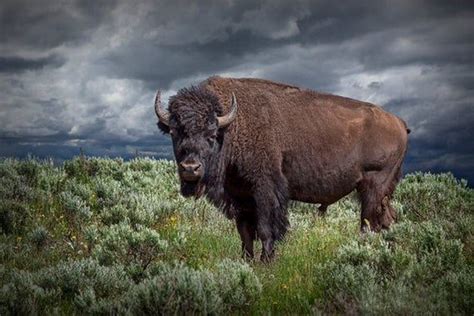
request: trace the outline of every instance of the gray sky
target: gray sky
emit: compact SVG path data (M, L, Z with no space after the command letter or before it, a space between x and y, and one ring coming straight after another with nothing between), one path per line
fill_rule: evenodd
M86 154L131 157L138 151L142 154L171 158L170 141L158 132L152 104L155 90L159 88L163 90L165 100L181 88L196 83L212 75L265 78L376 103L405 119L412 130L405 170L451 171L456 175L474 181L474 1L312 1L284 0L276 1L34 1L2 0L0 6L0 138L0 155L24 157L28 152L39 157L53 157L59 160L77 155L81 146Z

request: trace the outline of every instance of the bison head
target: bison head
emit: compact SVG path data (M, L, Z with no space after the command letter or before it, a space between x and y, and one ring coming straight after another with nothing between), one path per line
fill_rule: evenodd
M168 111L161 104L159 90L155 100L155 111L159 119L158 126L163 132L171 135L181 186L181 192L183 196L192 196L199 197L203 194L209 179L209 175L216 166L223 143L225 128L229 126L236 117L237 111L237 102L234 94L232 94L232 107L228 114L223 115L222 108L217 97L212 93L200 87L191 87L193 88L180 90L177 95L170 98Z

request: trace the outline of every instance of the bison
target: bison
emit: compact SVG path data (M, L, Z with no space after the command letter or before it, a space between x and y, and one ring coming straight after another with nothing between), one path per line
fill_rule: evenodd
M327 205L335 202L356 189L361 201L361 230L378 231L389 226L396 218L396 213L389 200L401 175L401 167L407 148L408 129L404 121L373 104L335 95L321 93L288 85L260 79L211 77L198 85L182 89L170 98L168 111L161 104L159 90L155 102L155 110L159 120L158 125L162 132L171 135L180 181L181 195L198 197L204 195L230 219L234 219L242 242L243 257L254 258L253 245L258 236L262 244L261 260L268 263L274 256L274 243L284 237L288 227L287 207L290 200L321 204L320 210L325 211Z

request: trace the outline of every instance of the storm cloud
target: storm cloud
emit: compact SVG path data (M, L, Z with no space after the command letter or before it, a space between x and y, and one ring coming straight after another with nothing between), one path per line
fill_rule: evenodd
M60 160L69 158L83 150L87 155L132 157L136 154L172 158L170 141L158 132L152 106L155 90L162 89L165 100L180 88L194 84L212 75L264 78L377 103L406 120L412 131L405 171L451 171L457 176L474 181L474 35L474 6L471 1L282 1L177 1L3 1L0 5L0 89L0 155L25 157L28 153L40 157L52 157Z

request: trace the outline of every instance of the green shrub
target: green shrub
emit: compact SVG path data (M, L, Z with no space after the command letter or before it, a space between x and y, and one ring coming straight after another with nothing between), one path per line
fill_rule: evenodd
M126 201L124 201L126 208L128 209L127 216L129 220L132 225L146 225L150 226L154 223L170 215L174 210L172 206L168 203L163 201L158 197L156 195L131 193L128 197Z
M429 292L430 300L435 306L439 306L440 314L459 314L474 315L474 296L471 294L474 293L474 272L472 266L467 268L463 267L461 270L451 271L435 281L433 285L430 287L431 291Z
M130 169L130 170L144 172L149 172L153 170L157 166L156 161L147 157L143 157L145 158L136 158L129 161L128 165Z
M127 166L121 158L107 159L93 158L89 160L94 162L97 166L98 171L98 175L105 177L110 177L115 180L119 181L123 180L125 171Z
M90 208L85 201L78 196L70 192L66 191L67 192L62 192L60 196L64 211L67 217L68 218L75 223L80 223L90 218L92 215Z
M280 314L444 314L473 314L474 270L474 190L448 173L436 175L416 173L405 177L397 188L392 204L399 213L398 221L387 232L359 235L360 207L355 192L331 205L325 217L315 216L316 205L292 202L289 211L290 229L284 240L277 244L275 262L267 265L256 262L245 264L240 261L240 239L234 223L228 220L206 200L185 199L180 194L175 162L138 158L128 162L118 159L80 157L65 162L63 166L55 166L49 161L0 159L0 315L21 314L109 314L127 315L147 312L157 314ZM261 252L261 244L256 241L256 256Z
M140 268L142 273L148 265L165 251L168 245L166 241L161 239L159 234L154 230L141 226L136 229L125 223L121 223L103 229L100 239L93 252L93 256L98 259L101 264L110 265L121 263L133 268Z
M117 204L110 207L107 207L102 210L100 218L103 223L110 226L111 225L118 224L122 222L128 223L128 215L127 217L128 209L122 204Z
M159 314L163 315L172 314L217 314L222 311L222 299L219 295L217 286L213 276L209 271L197 271L181 265L181 266L163 268L160 274L151 279L147 279L135 287L131 293L129 302L131 311L135 314Z
M123 190L120 182L116 181L111 178L106 178L98 177L93 180L93 184L98 201L97 201L99 209L106 207L111 207L119 203L126 194Z
M43 198L53 198L54 195L63 190L64 176L64 172L63 168L55 166L51 160L46 160L41 166L37 185L37 189L40 191Z
M24 314L49 313L55 311L74 311L88 314L92 312L111 313L120 309L120 301L124 301L123 295L127 292L132 283L121 266L103 267L95 261L88 259L84 260L60 263L56 266L40 270L34 273L16 270L11 272L9 282L2 287L0 294L0 300L3 310L2 314L6 313L15 314Z
M101 210L101 214L100 216L103 223L108 225L117 224L123 222L127 223L135 227L139 225L150 226L158 222L163 220L175 212L175 207L168 201L161 200L158 196L150 194L143 194L131 192L123 196L120 201L116 201L112 206L106 206ZM104 204L113 204L107 202Z
M42 167L38 161L30 158L26 160L20 161L15 165L17 171L19 175L23 177L24 180L28 185L33 186L37 184L40 176L41 170Z
M53 268L43 270L38 273L37 281L41 288L58 290L61 299L72 302L77 310L87 312L89 308L93 311L98 310L108 310L109 313L119 308L117 299L122 299L122 295L126 293L132 283L122 266L118 265L111 267L105 267L100 265L95 261L88 259L85 260L63 263Z
M249 305L254 302L262 290L262 286L259 280L249 265L227 259L220 263L217 270L216 279L219 289L219 293L222 298L222 302L226 305L226 308L240 308Z
M35 190L29 185L29 181L26 177L19 174L15 168L14 163L8 160L0 164L0 200L12 200L24 202L29 202L33 201L36 196Z
M54 305L57 294L54 290L50 291L46 290L35 283L34 275L25 271L18 271L14 270L8 276L8 283L4 283L0 290L0 314L5 315L27 315L38 314L50 308Z
M93 196L94 192L88 183L87 184L79 181L77 181L74 179L67 179L65 183L63 185L62 191L66 192L70 192L71 194L76 196L83 200L84 201L90 201L92 196Z
M82 157L77 157L70 160L64 161L64 169L68 177L72 177L80 179L85 180L89 177L95 176L99 169L96 159L92 159L81 156Z
M30 233L29 238L31 242L36 248L37 249L41 249L45 247L48 242L49 238L50 238L48 230L42 226L38 226L40 227L37 227Z
M131 293L129 301L130 310L135 314L218 314L238 308L245 307L257 298L261 291L261 284L251 269L248 265L229 261L225 261L219 265L216 274L206 270L195 270L183 265L169 266L162 266L156 276L146 280L136 286Z
M7 200L0 200L0 233L11 234L20 234L25 231L25 229L31 221L31 211L28 206L20 202L13 201Z
M407 175L399 185L395 193L395 198L403 204L404 216L411 220L416 221L431 220L435 218L442 218L446 220L455 220L464 214L473 214L474 210L474 194L472 194L472 189L468 188L466 180L458 180L451 173L443 174L433 174L416 172L416 173Z
M316 281L324 294L322 298L316 302L315 309L328 312L374 314L386 313L391 314L409 314L430 313L441 314L461 311L468 307L459 300L452 300L452 296L465 296L466 290L458 274L463 274L464 260L462 243L458 240L449 238L440 226L427 221L419 223L405 222L394 226L391 231L381 234L368 234L361 239L342 246L338 251L334 260L316 267L320 278ZM452 283L444 288L435 284L448 276Z

